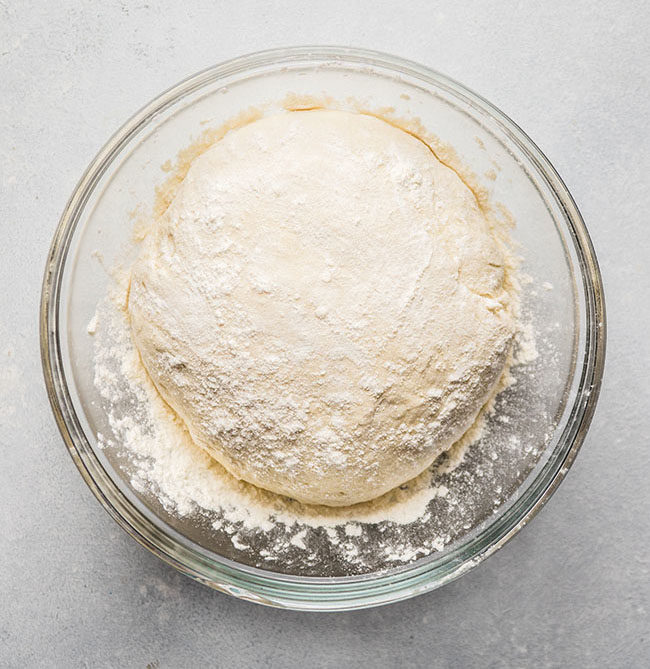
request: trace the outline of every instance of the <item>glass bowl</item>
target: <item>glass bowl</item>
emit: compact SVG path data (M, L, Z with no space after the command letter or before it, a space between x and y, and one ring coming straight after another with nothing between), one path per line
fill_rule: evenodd
M601 276L587 231L572 197L549 161L519 127L490 103L445 76L417 64L379 53L338 47L303 47L268 51L239 58L208 69L176 85L143 108L110 139L85 172L66 207L54 237L45 270L41 307L41 349L45 380L54 415L71 454L85 481L113 518L136 540L180 571L216 589L259 603L302 610L340 610L366 607L396 601L434 589L463 574L502 546L537 513L563 479L582 443L594 411L601 382L605 351L605 313ZM98 447L97 434L110 429L102 402L93 384L93 350L86 328L111 281L95 260L99 255L107 267L124 253L131 234L130 213L143 202L149 202L164 176L159 167L196 139L202 128L219 126L245 109L261 105L272 111L288 95L332 98L344 106L349 99L373 109L388 108L397 116L415 118L455 150L496 202L502 202L518 222L513 235L521 250L524 271L530 278L522 293L524 315L536 333L538 360L519 370L516 385L500 396L498 410L511 416L490 430L522 446L508 453L491 453L490 436L472 450L463 468L493 467L494 475L485 489L476 493L478 500L464 530L452 537L447 546L406 564L372 563L372 546L367 568L350 574L334 562L321 561L319 568L281 567L241 554L189 520L176 518L150 496L135 490L124 475L119 457Z

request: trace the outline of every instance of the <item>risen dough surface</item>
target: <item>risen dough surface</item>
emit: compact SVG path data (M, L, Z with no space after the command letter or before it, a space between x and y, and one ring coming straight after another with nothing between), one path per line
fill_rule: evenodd
M454 172L440 163L423 142L377 118L330 110L280 113L231 132L195 160L170 206L150 232L132 269L129 303L132 332L145 366L162 396L186 423L193 439L236 476L264 488L313 504L348 505L373 498L419 474L469 428L500 377L511 345L514 330L502 250L470 191Z

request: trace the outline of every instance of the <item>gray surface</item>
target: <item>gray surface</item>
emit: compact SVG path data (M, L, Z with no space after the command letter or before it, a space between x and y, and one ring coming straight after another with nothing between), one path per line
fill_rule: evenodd
M640 667L650 665L650 402L649 229L650 13L643 2L617 2L607 10L594 3L484 3L433 5L427 2L392 3L350 2L204 2L187 9L180 3L121 3L110 8L88 3L0 3L0 200L2 243L0 321L0 665L5 666L282 666L409 665L433 667L584 666ZM102 143L134 110L177 80L209 64L256 49L300 43L336 43L384 50L428 64L464 82L501 107L533 137L556 165L583 211L601 262L608 300L609 344L605 383L593 426L572 472L540 516L500 552L464 578L438 591L397 605L349 614L304 614L265 609L208 590L172 570L128 538L106 514L84 484L67 453L51 416L41 377L37 331L37 313L43 262L59 215L80 174Z

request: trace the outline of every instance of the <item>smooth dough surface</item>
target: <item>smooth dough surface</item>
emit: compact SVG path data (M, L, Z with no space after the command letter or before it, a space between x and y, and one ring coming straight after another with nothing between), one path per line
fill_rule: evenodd
M311 504L346 505L371 499L419 474L470 427L501 375L513 340L514 326L504 252L470 189L417 138L373 116L323 110L279 113L229 133L194 161L167 211L148 234L132 270L128 305L133 336L146 368L161 395L184 420L194 440L236 476L264 488Z

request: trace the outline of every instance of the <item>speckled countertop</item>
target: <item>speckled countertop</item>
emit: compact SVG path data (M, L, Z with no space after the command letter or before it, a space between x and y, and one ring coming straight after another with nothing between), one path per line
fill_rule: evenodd
M304 2L85 3L0 2L0 198L2 253L0 268L0 519L0 665L11 667L357 666L480 667L638 667L650 665L650 307L648 195L650 184L650 14L644 2L449 3L356 1ZM105 513L81 479L62 442L49 409L40 368L37 321L41 277L48 246L64 204L87 163L112 132L141 105L183 77L215 62L267 47L308 43L329 43L374 48L419 61L453 76L497 104L528 132L555 164L578 202L594 240L604 277L609 319L608 359L600 403L590 432L571 473L542 513L501 551L460 580L431 594L379 609L344 614L304 614L267 609L216 593L182 576L137 545Z

